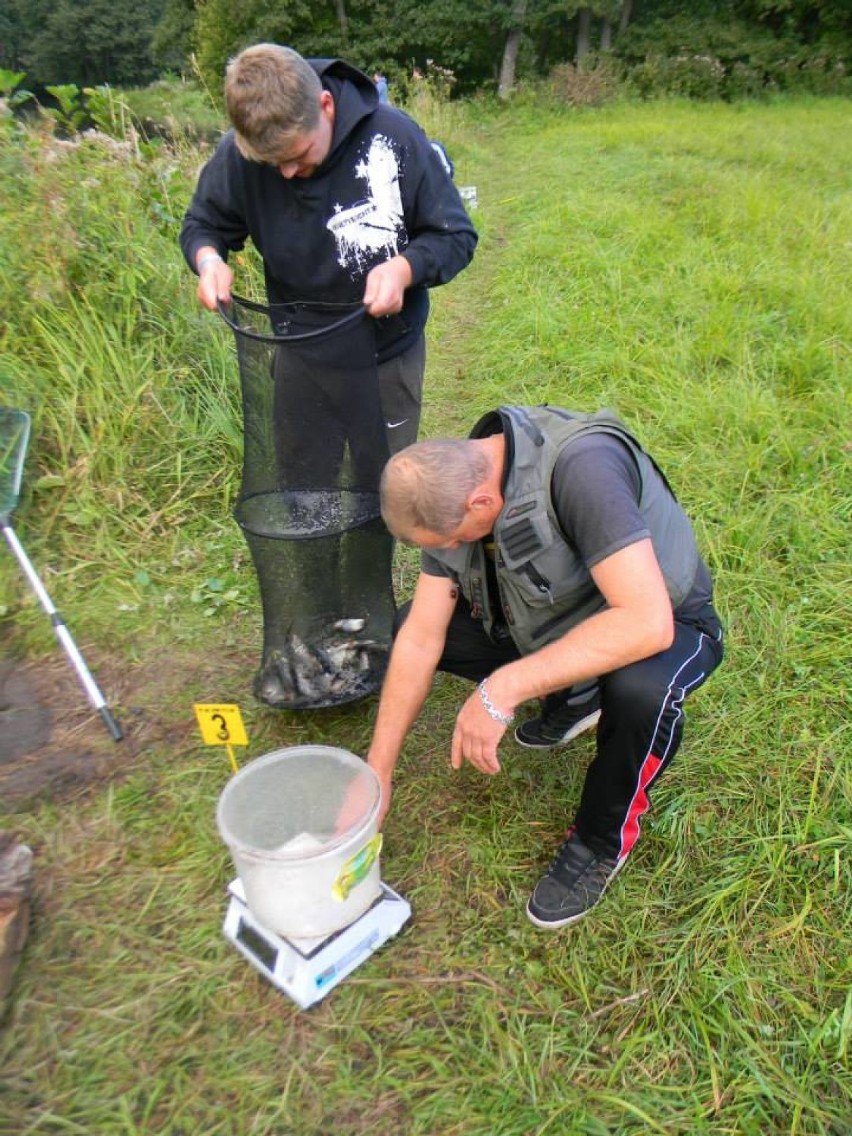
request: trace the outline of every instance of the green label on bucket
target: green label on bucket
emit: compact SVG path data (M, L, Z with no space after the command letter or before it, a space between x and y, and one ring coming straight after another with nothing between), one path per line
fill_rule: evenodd
M332 887L332 895L334 899L343 902L355 886L365 879L380 852L382 845L382 833L377 833L360 851L344 863Z

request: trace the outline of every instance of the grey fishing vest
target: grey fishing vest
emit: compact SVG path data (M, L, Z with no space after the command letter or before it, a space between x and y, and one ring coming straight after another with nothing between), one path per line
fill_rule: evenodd
M699 555L690 523L660 470L618 418L606 409L593 414L572 414L558 409L503 406L498 411L505 434L511 435L514 456L505 489L504 504L494 528L496 575L502 608L512 638L522 655L537 650L606 606L583 560L568 542L557 519L551 496L551 479L558 456L577 438L593 433L611 434L624 443L633 455L640 477L639 509L648 529L674 609L683 601L692 588L699 563ZM481 618L488 633L501 613L492 611L487 585L485 553L481 540L450 549L430 549L430 555L447 569L470 604L474 618ZM489 413L473 429L471 438L485 436L496 412Z

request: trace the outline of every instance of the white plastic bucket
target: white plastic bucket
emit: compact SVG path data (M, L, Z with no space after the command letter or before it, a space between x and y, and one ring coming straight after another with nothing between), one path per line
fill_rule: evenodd
M220 797L217 810L218 831L229 848L252 915L266 928L288 938L321 937L346 927L366 911L381 892L379 852L381 843L377 822L381 792L377 776L363 760L345 750L327 746L311 745L281 749L249 762L227 784Z

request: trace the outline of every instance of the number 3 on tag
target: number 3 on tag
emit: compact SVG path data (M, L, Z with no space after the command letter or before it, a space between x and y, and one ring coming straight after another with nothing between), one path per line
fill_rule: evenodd
M231 704L193 704L204 744L212 745L247 746L248 741L239 706Z

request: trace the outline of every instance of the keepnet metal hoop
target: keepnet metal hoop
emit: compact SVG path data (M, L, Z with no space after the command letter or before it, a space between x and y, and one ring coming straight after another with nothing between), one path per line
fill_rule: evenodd
M331 335L365 317L367 313L362 304L352 305L310 305L314 308L321 307L330 312L338 308L344 308L346 312L340 319L309 331L288 334L262 333L237 322L229 310L234 306L217 299L217 309L224 322L237 334L261 342L276 344L290 344L317 339ZM243 297L234 295L233 300L243 307L260 314L268 314L270 309L265 305L253 302ZM308 305L293 304L280 306L306 311Z

